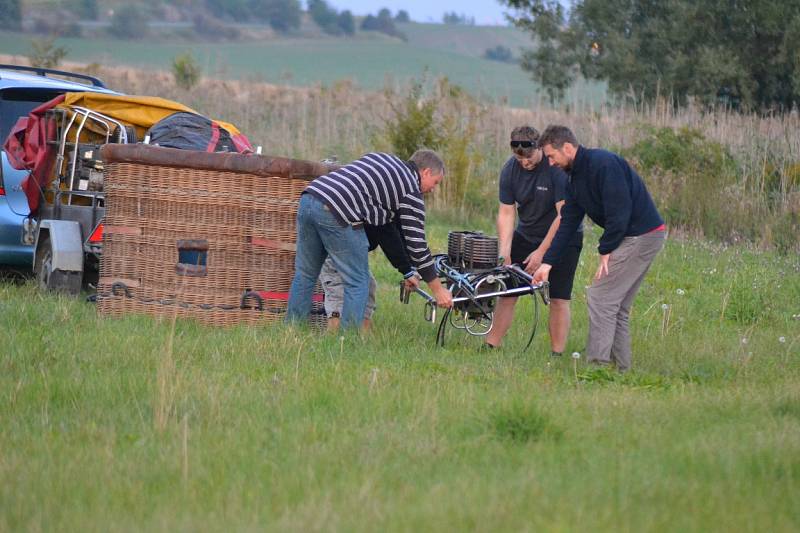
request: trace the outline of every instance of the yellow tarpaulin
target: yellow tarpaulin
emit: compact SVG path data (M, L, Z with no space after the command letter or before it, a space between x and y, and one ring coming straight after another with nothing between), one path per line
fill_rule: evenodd
M56 107L69 110L75 106L87 108L121 122L135 127L138 139L142 139L147 131L155 124L168 116L178 112L201 114L182 104L158 97L143 96L116 95L88 92L77 92L75 93L66 93L64 101ZM220 127L226 130L233 136L240 135L239 130L231 124L214 120ZM96 129L90 122L85 125L99 134L105 133Z

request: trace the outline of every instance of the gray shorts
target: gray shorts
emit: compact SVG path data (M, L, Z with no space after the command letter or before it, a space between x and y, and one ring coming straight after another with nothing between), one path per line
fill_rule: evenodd
M343 305L344 289L344 283L342 277L336 269L330 256L325 261L320 272L319 279L324 291L325 297L324 303L326 315L330 318L335 311L341 315ZM364 318L369 320L374 313L376 306L375 293L376 295L376 281L370 271L368 298Z

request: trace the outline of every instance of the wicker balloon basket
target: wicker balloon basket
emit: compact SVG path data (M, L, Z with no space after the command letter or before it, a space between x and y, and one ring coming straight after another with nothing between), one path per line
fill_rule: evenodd
M128 313L140 313L165 317L194 318L206 324L221 326L268 323L283 319L294 268L295 246L295 218L300 195L310 180L331 170L326 164L253 155L197 153L143 145L107 145L103 147L105 206L103 246L98 287L98 310L101 315L116 316ZM317 287L311 321L319 325L324 324L322 293Z

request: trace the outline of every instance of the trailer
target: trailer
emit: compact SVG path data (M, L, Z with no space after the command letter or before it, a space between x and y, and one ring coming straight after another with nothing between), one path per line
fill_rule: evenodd
M182 104L157 97L75 92L60 96L33 111L8 139L15 144L8 153L15 154L14 167L31 171L21 185L26 194L31 214L23 223L22 243L34 246L33 271L38 284L44 289L76 294L84 287L96 287L102 250L103 218L105 214L104 165L101 150L104 145L148 143L151 132L157 133L163 146L209 152L249 153L253 150L249 142L232 124L208 119Z
M78 294L83 285L96 285L102 248L102 220L105 214L105 205L103 187L103 162L100 156L100 148L107 143L125 144L136 141L134 128L86 108L78 107L71 113L59 108L48 110L45 119L56 125L56 139L47 142L56 152L54 178L42 193L42 200L36 221L28 226L33 234L28 237L34 244L34 276L42 289Z

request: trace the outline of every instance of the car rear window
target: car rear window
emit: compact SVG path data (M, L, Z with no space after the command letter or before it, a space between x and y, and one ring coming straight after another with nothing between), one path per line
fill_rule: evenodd
M23 89L16 88L0 91L0 145L4 144L5 140L11 129L19 117L26 115L32 110L41 104L52 99L63 93L58 91L37 89Z

